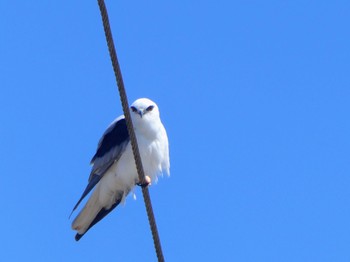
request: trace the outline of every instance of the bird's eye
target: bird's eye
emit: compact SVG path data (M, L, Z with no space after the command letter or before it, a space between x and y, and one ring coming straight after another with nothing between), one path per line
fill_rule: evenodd
M152 111L154 109L154 105L152 105L148 107L147 106L146 111Z
M131 109L133 112L137 112L137 111L136 107L132 106L131 105Z

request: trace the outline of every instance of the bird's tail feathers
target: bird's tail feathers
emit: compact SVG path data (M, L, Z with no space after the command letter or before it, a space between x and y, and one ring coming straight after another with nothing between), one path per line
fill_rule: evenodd
M96 189L83 209L75 219L72 224L72 228L77 231L75 238L76 241L79 241L82 236L92 227L102 219L109 213L117 206L118 206L123 199L124 195L122 191L117 192L114 202L108 209L102 206L99 201L98 197L99 193L98 194L99 189Z
M78 231L79 234L84 234L87 230L92 222L95 218L101 209L102 208L98 200L98 190L95 190L90 198L84 207L77 216L72 223L72 229Z

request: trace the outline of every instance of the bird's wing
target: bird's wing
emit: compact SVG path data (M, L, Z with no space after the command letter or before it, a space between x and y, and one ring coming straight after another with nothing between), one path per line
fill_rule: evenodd
M124 116L121 116L114 120L104 133L99 142L98 147L96 153L91 160L92 168L88 182L89 182L77 204L74 207L72 213L77 208L80 203L84 198L100 180L108 169L109 169L114 162L118 161L120 157L125 150L126 147L129 142L129 135L127 129L126 122Z
M90 174L89 181L93 180L94 175L103 176L106 171L114 162L119 160L120 156L121 156L130 140L124 116L116 118L104 133L99 142L97 150L91 161L92 169Z

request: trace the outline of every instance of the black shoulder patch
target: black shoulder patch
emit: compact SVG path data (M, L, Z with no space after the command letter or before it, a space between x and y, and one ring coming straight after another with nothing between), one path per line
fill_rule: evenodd
M93 160L97 158L99 158L103 156L113 148L113 147L121 145L121 144L129 139L129 135L128 132L125 118L121 119L115 123L113 128L106 134L105 134L101 143L97 150L96 154L94 155Z

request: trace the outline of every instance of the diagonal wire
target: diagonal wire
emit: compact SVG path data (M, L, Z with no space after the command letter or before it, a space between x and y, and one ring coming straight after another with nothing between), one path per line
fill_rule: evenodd
M105 5L104 0L98 0L98 3L100 10L106 39L112 64L116 79L121 101L123 110L125 117L135 160L137 170L139 178L140 183L145 185L145 176L138 147L137 141L131 120L128 102L123 80L114 44L110 26L109 21L107 10ZM147 187L142 187L142 191L146 208L148 218L157 255L158 261L164 261L164 257L162 251L161 244L157 228L152 206L149 192Z

